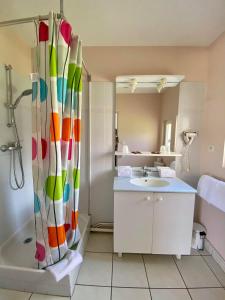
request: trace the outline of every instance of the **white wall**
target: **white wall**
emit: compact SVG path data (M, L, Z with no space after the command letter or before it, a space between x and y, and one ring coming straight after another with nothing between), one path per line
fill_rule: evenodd
M180 85L179 97L178 114L177 122L176 143L176 152L183 153L184 149L184 144L182 138L182 132L185 130L192 130L198 132L198 136L193 143L190 148L189 154L190 162L190 172L186 172L183 167L183 158L176 158L176 166L177 176L190 184L195 187L196 187L200 174L200 149L202 138L202 117L204 109L205 95L205 84L198 82L182 82Z
M85 80L83 80L82 101L82 106L81 127L81 167L80 190L79 211L82 213L88 213L89 201L89 191L90 193L89 186L89 87L89 83Z
M19 133L22 140L23 150L22 150L25 175L25 187L20 191L12 191L9 186L9 172L10 160L9 153L4 153L0 152L0 244L23 225L33 214L33 199L32 184L31 161L31 102L30 97L26 97L18 108L16 115L19 126ZM13 140L12 130L6 127L7 119L7 111L4 105L6 101L6 93L5 70L3 64L11 64L14 69L13 74L14 92L14 96L18 95L22 90L32 87L28 77L31 67L31 57L30 46L25 43L18 35L9 28L1 28L0 37L0 93L0 145L1 145Z
M90 211L92 218L92 223L94 224L98 222L113 222L113 188L114 166L114 143L113 139L114 135L113 130L114 126L113 122L115 94L115 90L114 83L106 82L94 82L91 84L90 111L90 142L91 152L90 161L91 175L90 198Z
M9 184L10 154L7 152L0 152L0 221L0 244L4 241L33 216L33 182L32 184L31 156L31 96L22 99L16 111L16 120L18 125L18 129L21 141L23 147L22 151L25 176L25 185L23 189L18 191L14 191L10 189ZM7 110L4 105L6 101L6 94L5 71L4 66L0 65L0 128L1 126L0 135L0 145L15 141L12 130L13 129L6 126L7 122ZM13 69L12 73L13 87L13 92L14 100L24 89L31 88L31 83L28 76L27 77L17 74Z

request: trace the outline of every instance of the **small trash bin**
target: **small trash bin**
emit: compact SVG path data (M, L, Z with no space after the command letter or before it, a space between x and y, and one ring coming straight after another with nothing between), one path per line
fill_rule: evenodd
M206 228L202 225L198 223L194 223L193 228L192 246L193 249L200 250L204 250L204 245L206 234Z

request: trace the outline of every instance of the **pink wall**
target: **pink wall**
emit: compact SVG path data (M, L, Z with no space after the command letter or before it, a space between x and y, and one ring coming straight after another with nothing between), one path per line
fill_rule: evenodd
M225 140L225 32L213 43L209 49L209 57L208 88L207 95L204 109L203 124L203 139L201 152L202 154L201 169L201 173L207 173L221 178L225 180L225 168L222 168L223 153L223 149ZM208 150L209 145L215 145L215 152L209 152Z
M203 117L202 131L203 133L201 147L201 174L208 174L225 180L225 168L222 168L223 150L225 139L225 34L223 34L209 47L209 61L208 84L208 88ZM198 219L207 229L207 237L220 254L225 260L225 213L210 205L205 200L199 200L197 203L197 215ZM208 145L214 145L216 151L212 152L208 151Z
M126 74L178 74L185 75L185 80L194 82L199 81L207 83L208 89L203 115L202 128L203 133L201 138L200 169L199 174L207 173L221 178L225 180L225 170L222 166L222 160L223 148L225 137L225 32L209 47L107 47L84 47L84 57L88 67L93 76L92 80L114 81L116 76ZM225 259L225 236L224 232L225 214L211 206L206 205L205 201L197 201L199 208L197 212L198 218L207 228L208 232L208 239ZM208 150L208 145L215 145L215 152L209 152Z
M207 230L207 238L220 254L225 260L225 236L224 232L225 228L225 213L213 206L209 204L204 200L198 197L197 196L196 205L196 220L205 226Z
M11 64L13 68L17 73L28 76L31 71L31 50L28 44L24 44L26 43L16 34L9 28L1 28L0 37L0 46L1 44L0 53L0 63L5 64Z
M109 81L114 81L116 76L121 75L140 74L144 75L155 74L176 74L185 75L187 81L202 81L206 82L208 70L208 49L203 47L123 47L119 47L116 46L112 47L84 47L83 52L85 61L89 70L92 75L92 80Z

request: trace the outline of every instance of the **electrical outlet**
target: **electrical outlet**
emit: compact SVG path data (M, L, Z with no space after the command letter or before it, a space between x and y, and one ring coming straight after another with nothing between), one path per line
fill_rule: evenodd
M213 145L209 145L208 148L209 153L210 152L214 152L215 150L215 146Z

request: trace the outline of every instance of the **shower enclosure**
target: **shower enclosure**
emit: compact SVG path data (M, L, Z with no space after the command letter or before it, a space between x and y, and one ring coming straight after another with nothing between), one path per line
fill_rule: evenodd
M37 269L37 264L35 258L35 244L36 240L35 235L34 220L32 168L31 146L32 110L30 90L31 84L30 77L17 74L14 70L7 66L7 71L4 65L0 65L0 145L2 145L0 153L0 188L1 192L0 197L0 288L5 288L31 292L64 296L68 296L72 295L76 280L79 271L79 267L75 268L69 275L57 283L48 271ZM88 238L90 222L90 218L84 208L79 216L81 238L77 246L77 250L83 255L84 249ZM11 189L9 184L10 168L10 158L15 151L15 162L14 166L16 173L18 182L21 187L22 171L24 175L24 181L23 188L17 190ZM83 101L84 107L88 108L88 83L84 81L83 88ZM86 154L87 150L85 141L81 156L81 168L83 169L82 164L86 163ZM86 171L81 176L81 202L83 197L84 186L87 182L82 182ZM88 109L83 109L82 114L83 122L86 124L88 113ZM81 140L86 139L86 133L85 125L82 133ZM10 79L12 83L12 87L10 90ZM10 174L14 176L14 171Z

